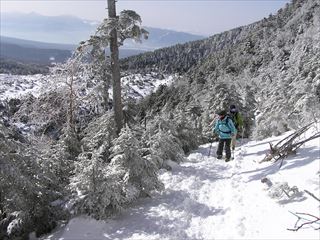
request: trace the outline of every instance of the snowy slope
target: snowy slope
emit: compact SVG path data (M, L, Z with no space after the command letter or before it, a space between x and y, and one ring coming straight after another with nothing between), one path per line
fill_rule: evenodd
M58 83L57 84L57 80L53 77L49 75L43 75L39 74L33 75L20 75L0 74L0 101L5 99L20 98L27 94L31 94L37 97L42 93L66 84ZM123 94L129 95L133 98L139 99L144 97L151 93L156 91L160 85L169 85L173 83L175 78L178 78L178 75L160 75L156 73L152 73L145 74L133 74L125 76L121 78L123 90ZM112 98L112 88L108 90Z
M165 185L165 192L156 194L150 198L141 200L117 216L107 221L97 221L88 217L82 216L74 218L65 226L43 239L78 239L200 239L319 239L320 230L313 230L320 227L320 220L312 225L307 225L296 232L286 230L294 227L298 218L291 213L301 212L312 214L319 217L319 206L320 202L304 192L306 189L320 198L319 178L320 142L319 138L308 142L298 150L297 154L286 159L281 169L279 171L279 163L261 162L269 148L269 142L277 143L285 135L258 141L244 141L235 149L235 160L228 163L213 157L216 147L215 142L211 149L212 156L208 157L210 144L203 145L196 151L190 154L182 165L173 165L172 171L162 171L161 178ZM290 188L296 186L298 191L288 198L281 189L286 187L286 182ZM270 186L260 180L266 177L274 185ZM312 131L319 131L320 125L309 131L306 136L310 135ZM297 226L304 222L300 221Z
M50 77L39 74L33 75L18 75L0 74L0 100L16 98L20 98L25 95L30 93L31 94L35 96L39 96L43 87L47 85L49 82L49 78Z

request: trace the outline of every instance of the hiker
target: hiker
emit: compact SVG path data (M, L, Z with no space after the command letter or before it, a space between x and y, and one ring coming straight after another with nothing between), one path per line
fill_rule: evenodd
M237 130L237 132L243 134L242 129L243 131L243 119L241 115L235 105L230 105L229 114ZM231 146L232 150L235 150L237 135L235 134L232 138L231 142Z
M223 110L218 112L219 119L218 120L215 125L214 129L214 133L218 134L219 139L218 148L216 153L217 155L217 159L221 159L222 157L223 149L225 148L226 157L225 161L227 162L230 161L231 157L231 151L230 147L231 143L231 140L234 135L236 135L237 131L232 120L228 115L226 111Z

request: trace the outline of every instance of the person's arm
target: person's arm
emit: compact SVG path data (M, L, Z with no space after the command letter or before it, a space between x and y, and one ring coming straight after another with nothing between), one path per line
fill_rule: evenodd
M236 135L237 133L237 131L233 122L231 119L229 119L228 124L229 127L231 132L231 135Z
M214 135L215 134L219 134L218 121L219 123L218 119L215 123L213 130Z

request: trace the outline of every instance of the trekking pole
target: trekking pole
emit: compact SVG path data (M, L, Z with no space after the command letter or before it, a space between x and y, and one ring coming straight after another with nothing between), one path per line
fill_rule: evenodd
M209 157L211 153L212 143L213 142L211 142L209 150L208 157Z
M242 127L241 140L241 146L243 144L244 132L244 127Z

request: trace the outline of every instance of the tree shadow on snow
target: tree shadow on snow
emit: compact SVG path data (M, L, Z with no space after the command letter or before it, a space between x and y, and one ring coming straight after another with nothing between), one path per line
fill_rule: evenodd
M169 189L162 194L157 195L154 199L145 199L140 201L129 209L109 222L104 229L104 239L126 239L134 236L137 239L148 237L159 239L165 238L168 239L195 239L192 237L188 236L185 230L190 226L192 218L206 218L210 216L221 215L225 214L226 210L225 209L210 207L191 198L188 192L180 190L177 191ZM121 220L126 218L126 221Z
M187 178L196 176L198 178L202 181L206 180L210 181L214 181L229 178L231 177L227 176L226 176L221 173L224 173L226 170L230 169L230 165L222 166L224 165L216 164L218 165L210 166L211 167L205 166L201 166L197 167L193 166L182 166L184 165L179 166L179 168L172 171L175 174L179 175L184 176ZM218 160L221 161L223 160Z
M259 155L266 155L269 151L270 153L270 149L264 149L266 150L261 150L256 152L248 153L243 153L242 156L245 157L253 155L261 156Z
M240 172L239 174L247 174L256 173L250 176L249 177L249 182L252 181L260 180L264 177L268 175L273 174L279 171L280 170L284 170L302 167L311 163L314 161L319 161L319 155L320 153L319 148L315 147L304 147L306 148L298 149L298 154L294 156L291 156L283 160L283 163L281 168L279 169L281 163L281 159L275 163L270 163L271 165L257 169L256 170Z
M279 204L284 205L290 203L297 202L301 202L307 199L307 197L303 196L302 196L295 198L285 199L277 201Z
M289 159L285 159L283 164L281 168L283 170L295 168L304 166L309 164L317 160L319 161L320 157L320 149L316 147L306 147L299 150L298 148L298 154L293 157L292 157Z
M269 146L269 143L273 143L272 144L279 141L279 139L275 139L271 140L263 140L256 143L252 143L251 141L251 143L246 145L246 147L255 147L263 145L267 145L268 144Z
M215 143L212 143L212 145L209 143L199 146L199 148L195 150L190 152L189 154L195 153L199 153L200 154L204 157L208 157L208 156L210 152L210 155L212 155L217 147L217 142L213 142ZM210 144L211 146L211 151L210 148Z

